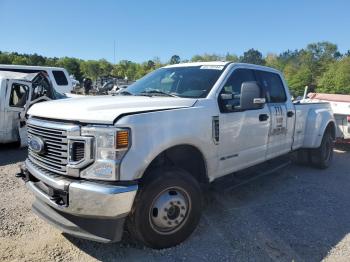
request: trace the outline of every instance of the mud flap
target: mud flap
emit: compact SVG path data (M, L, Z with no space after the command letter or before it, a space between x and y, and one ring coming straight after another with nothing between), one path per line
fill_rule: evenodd
M19 128L18 128L20 143L20 147L22 148L27 146L28 145L27 130L26 122L24 121L20 121Z

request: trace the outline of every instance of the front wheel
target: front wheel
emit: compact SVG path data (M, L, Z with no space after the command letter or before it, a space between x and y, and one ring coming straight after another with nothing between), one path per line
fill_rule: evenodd
M329 167L333 159L333 145L334 147L333 138L330 131L326 131L322 139L322 140L321 144L319 148L313 150L312 155L312 163L317 167L321 169L325 169Z
M195 229L199 221L202 208L202 198L200 186L193 176L184 170L173 168L153 170L141 184L140 189L135 200L134 207L128 220L128 228L133 238L137 239L147 246L158 249L172 247L184 241Z

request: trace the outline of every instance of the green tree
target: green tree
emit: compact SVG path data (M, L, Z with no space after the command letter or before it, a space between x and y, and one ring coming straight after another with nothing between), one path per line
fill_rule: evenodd
M155 68L156 65L155 65L154 61L150 60L149 59L146 66L147 70L151 70Z
M234 54L227 53L225 56L225 59L223 60L233 62L238 62L239 60L238 56Z
M346 57L337 63L333 63L320 79L319 83L319 87L316 91L322 92L331 93L350 94L350 57Z
M88 77L92 79L92 80L96 80L100 75L100 71L99 62L97 61L92 60L88 60L81 63L81 72L83 73L84 77Z
M301 66L300 68L296 68L291 65L285 68L285 73L287 81L291 91L294 96L299 96L303 94L305 86L312 86L312 73L310 69L306 66Z
M65 57L61 58L56 61L55 60L55 65L61 67L65 68L69 73L75 76L75 78L81 81L83 77L83 73L81 72L80 63L81 63L78 59L74 58Z
M113 65L105 59L102 59L98 60L100 71L101 76L110 76L111 74L112 68L113 70Z
M249 49L248 51L244 52L244 53L240 60L242 61L240 62L247 63L260 65L264 65L265 64L265 60L263 58L262 53L257 50L253 49Z
M269 53L271 54L268 54L265 59L265 65L279 70L283 70L284 66L282 61L279 59L278 55Z
M192 57L191 61L194 62L202 62L219 61L223 60L225 59L221 56L216 54L206 54L208 53L201 55L196 55Z
M171 58L169 63L172 64L179 64L180 62L181 61L179 56L177 55L173 55Z

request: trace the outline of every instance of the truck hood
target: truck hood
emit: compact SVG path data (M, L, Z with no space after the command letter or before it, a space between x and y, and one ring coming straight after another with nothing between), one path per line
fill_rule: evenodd
M53 119L77 121L86 123L113 124L114 120L120 116L125 114L150 111L164 110L190 107L194 105L197 99L188 98L166 97L152 96L154 97L142 96L100 96L97 97L70 98L39 103L34 105L28 110L28 114L33 116Z

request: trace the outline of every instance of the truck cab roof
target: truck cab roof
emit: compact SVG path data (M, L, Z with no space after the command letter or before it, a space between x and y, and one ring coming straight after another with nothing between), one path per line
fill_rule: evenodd
M234 62L228 61L212 61L208 62L194 62L182 63L164 66L163 68L167 68L184 67L204 66L210 68L211 66L213 70L216 67L222 67L222 69L230 64L235 65L233 66L238 66L246 68L257 69L276 73L281 74L281 72L273 68L260 65L245 63Z
M72 83L72 82L66 69L58 67L38 66L16 65L14 65L0 64L0 71L7 71L30 74L31 73L36 73L43 72L47 74L51 81L54 89L58 92L63 94L64 93L70 93L73 88Z
M10 79L17 80L28 81L32 81L38 73L24 73L8 71L1 71L0 69L0 79Z

